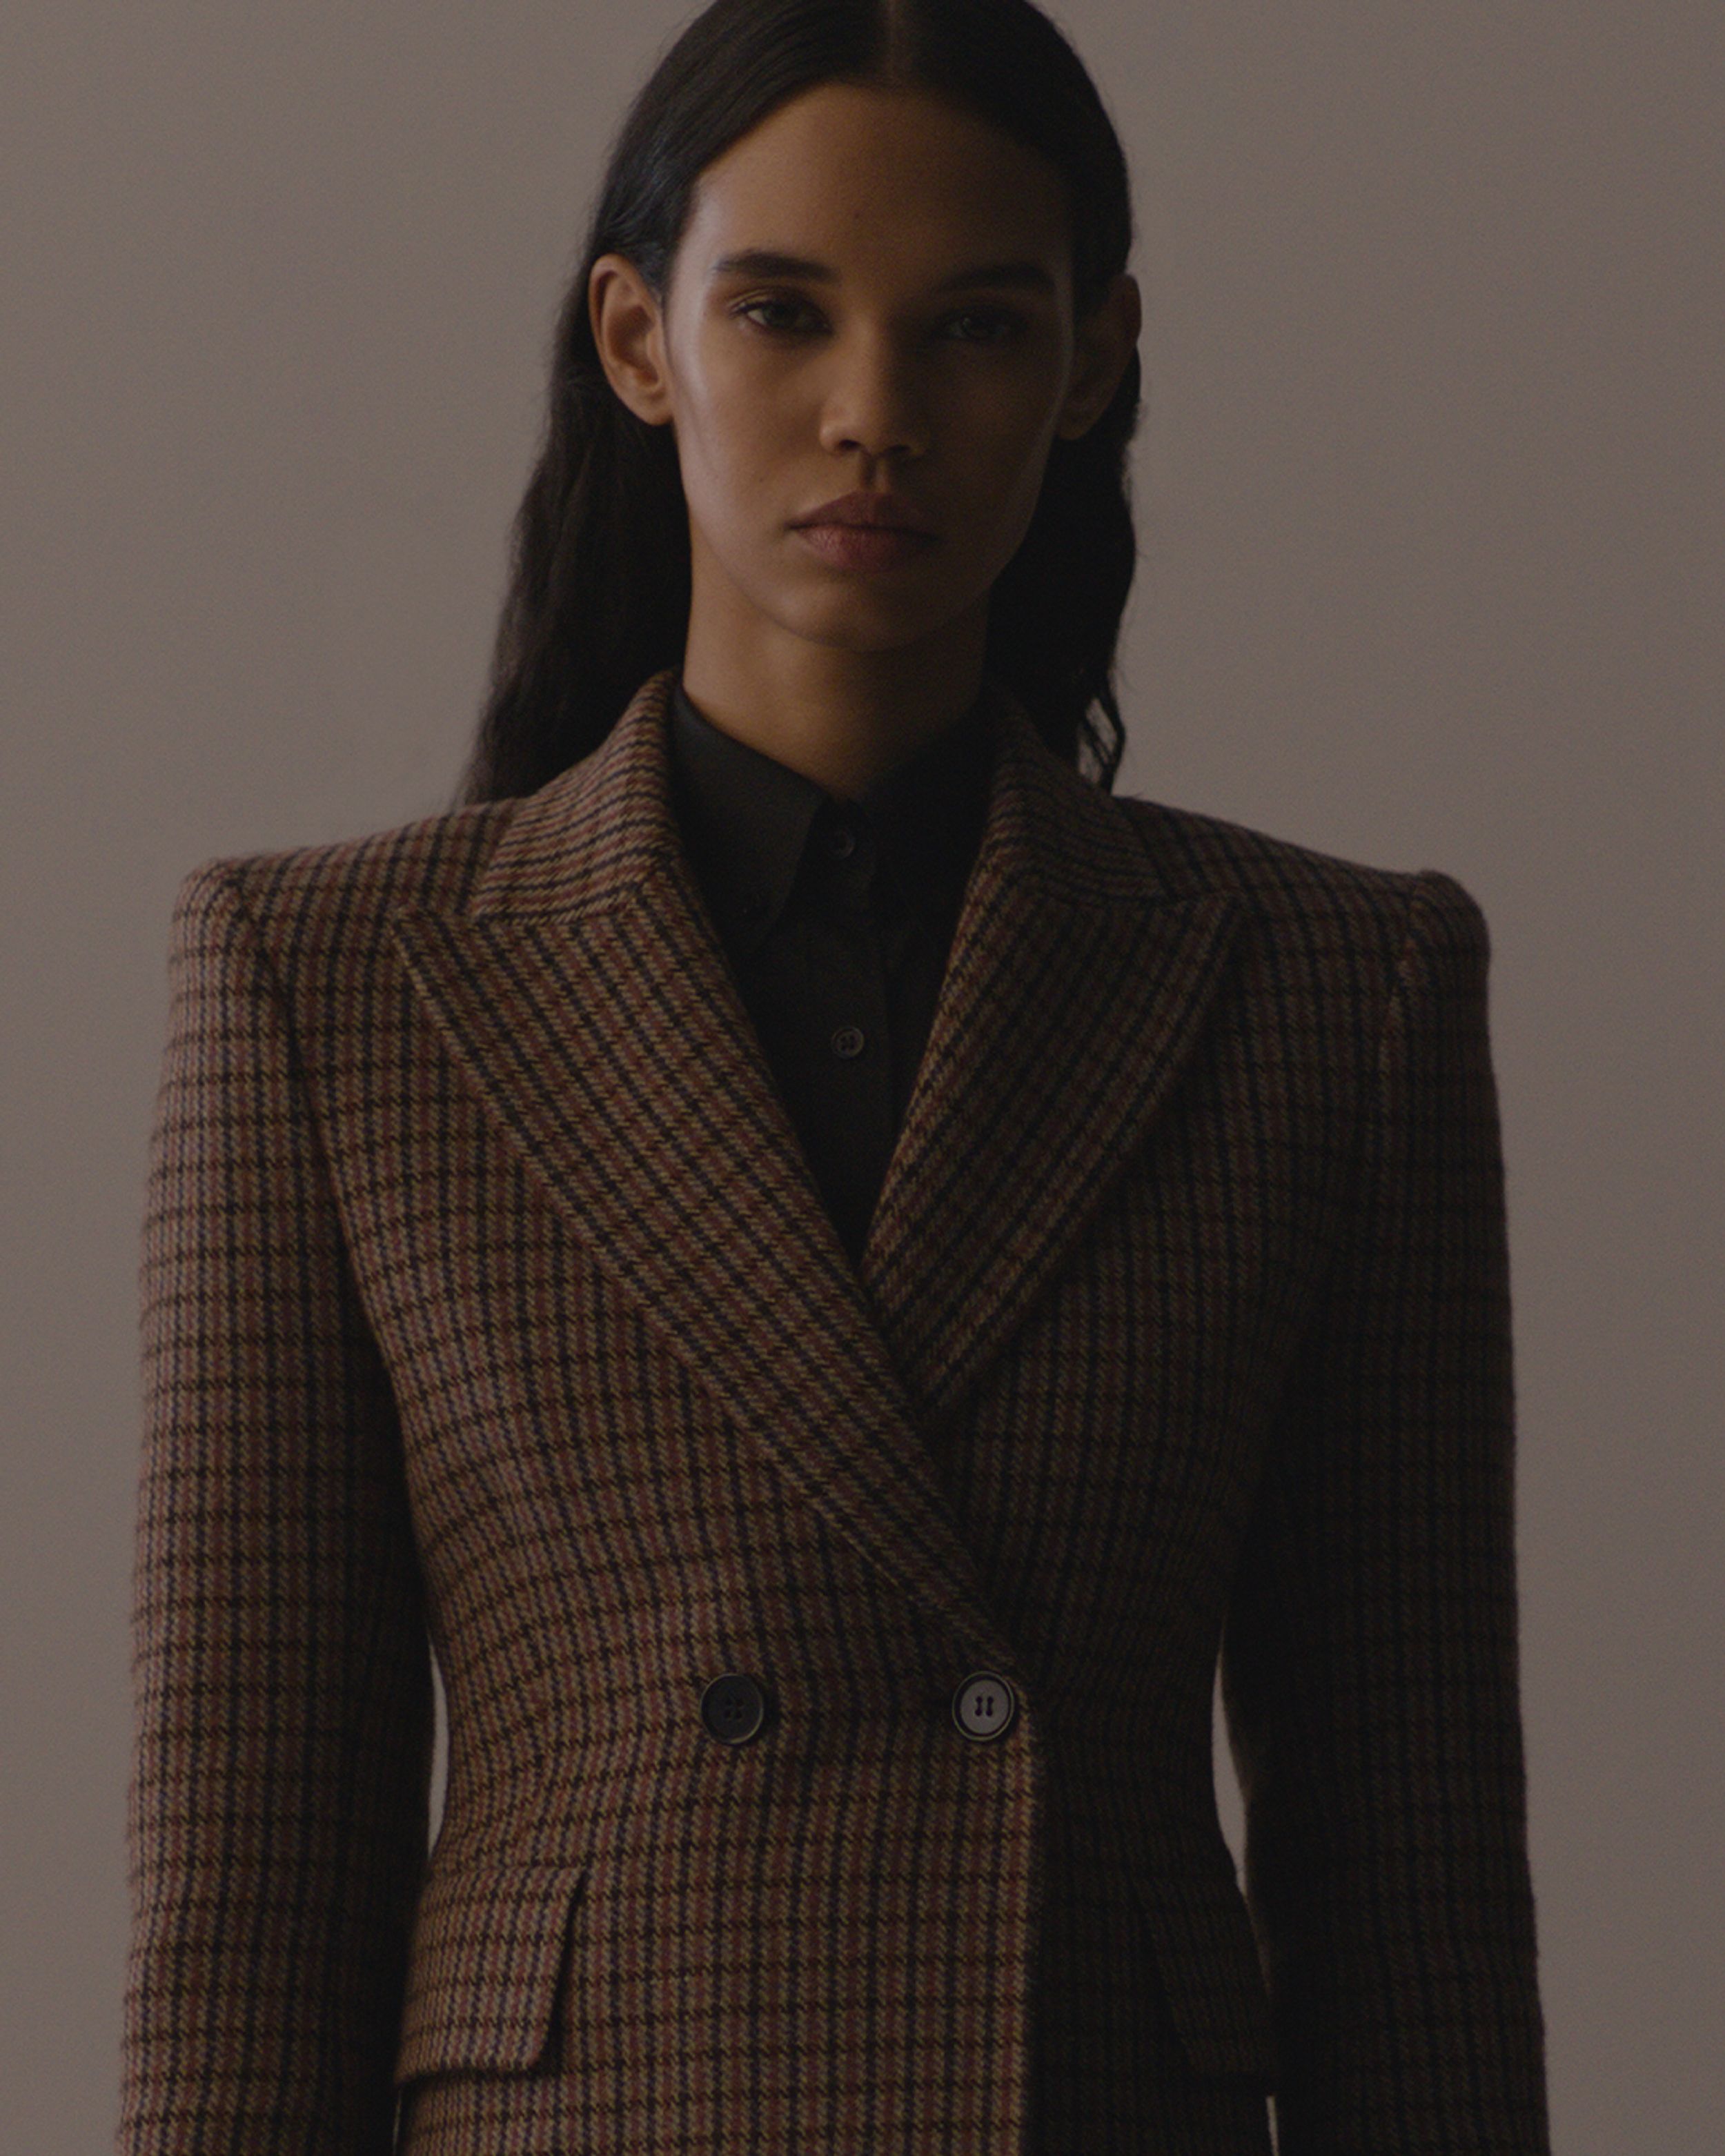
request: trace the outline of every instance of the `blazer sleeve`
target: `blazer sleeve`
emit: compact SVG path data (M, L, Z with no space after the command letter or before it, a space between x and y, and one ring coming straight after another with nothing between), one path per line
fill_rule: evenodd
M245 911L231 865L215 862L186 880L174 909L170 962L171 1022L151 1147L140 1276L144 1416L134 1579L135 1744L127 1810L132 1928L126 1989L119 2148L124 2156L190 2156L257 2149L384 2156L393 2133L392 2055L400 2016L408 1925L426 1846L432 1718L429 1660L392 1389L359 1305L281 992Z
M1533 1906L1526 1846L1514 1545L1512 1363L1504 1178L1487 1023L1488 930L1478 904L1454 878L1428 870L1413 879L1405 932L1365 1097L1352 1193L1326 1286L1272 1436L1224 1632L1222 1695L1246 1820L1245 1886L1275 2010L1279 2156L1543 2156L1548 2146Z

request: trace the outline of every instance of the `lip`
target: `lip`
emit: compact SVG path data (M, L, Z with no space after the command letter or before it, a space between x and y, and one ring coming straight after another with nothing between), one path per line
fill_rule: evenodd
M837 526L916 533L927 536L937 536L937 528L931 517L905 496L860 489L835 498L792 521L794 527Z
M874 527L839 522L823 522L797 526L798 536L828 565L847 571L880 571L891 569L922 556L938 543L934 534L885 526Z

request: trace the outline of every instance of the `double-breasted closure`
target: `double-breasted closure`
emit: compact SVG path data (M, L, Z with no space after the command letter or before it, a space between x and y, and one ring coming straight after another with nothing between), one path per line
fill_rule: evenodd
M1546 2134L1517 1682L1508 1266L1481 911L1451 876L1363 867L1197 813L1102 793L1055 757L1004 689L987 818L922 1065L859 1267L839 1248L727 972L666 802L668 670L646 681L603 745L541 790L342 844L213 862L186 880L174 913L172 1021L151 1155L141 1270L146 1415L136 1576L136 1731L122 2147L128 2156L240 2150L619 2156L1262 2151L1273 2082L1282 2154L1543 2150ZM1214 1796L1211 1712L1218 1657L1249 1820L1244 1899ZM446 1804L429 1858L429 1635L449 1702ZM967 1732L954 1702L980 1671L1011 1710L1002 1734ZM717 1678L766 1712L744 1743L702 1709Z

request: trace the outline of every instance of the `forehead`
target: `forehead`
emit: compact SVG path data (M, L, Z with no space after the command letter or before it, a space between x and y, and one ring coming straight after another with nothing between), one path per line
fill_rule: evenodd
M706 167L697 185L682 252L691 270L705 280L721 255L750 246L771 246L860 273L890 266L901 272L951 269L957 259L1009 254L1045 259L1057 277L1065 268L1068 239L1063 182L1052 164L982 120L922 93L828 84L799 95L771 114Z

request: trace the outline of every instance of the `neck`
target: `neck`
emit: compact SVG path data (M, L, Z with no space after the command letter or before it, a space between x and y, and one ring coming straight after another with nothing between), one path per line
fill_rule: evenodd
M852 800L957 722L973 705L982 686L986 609L936 641L890 650L857 652L792 637L747 645L701 636L693 615L681 672L684 690L691 702L719 729L808 777L836 796Z

